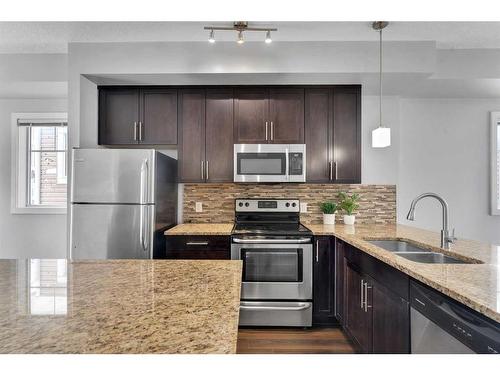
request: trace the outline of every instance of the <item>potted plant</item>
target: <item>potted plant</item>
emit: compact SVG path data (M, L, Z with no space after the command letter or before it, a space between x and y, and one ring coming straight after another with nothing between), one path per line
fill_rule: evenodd
M326 202L321 203L320 207L323 214L323 224L330 225L335 224L335 213L338 209L338 207L337 203L328 201Z
M355 193L349 195L344 192L339 192L340 205L341 209L346 213L343 217L343 220L346 225L353 225L355 221L355 216L353 213L359 206L358 199L359 201L359 194Z

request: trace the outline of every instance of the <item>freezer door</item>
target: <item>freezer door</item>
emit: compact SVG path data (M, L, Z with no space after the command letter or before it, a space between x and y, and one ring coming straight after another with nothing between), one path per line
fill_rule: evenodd
M127 203L132 204L153 203L154 197L155 150L119 149L74 149L72 157L72 189L71 202L78 203Z
M153 239L153 229L154 205L118 205L72 204L71 209L71 240L70 259L148 259L152 257Z

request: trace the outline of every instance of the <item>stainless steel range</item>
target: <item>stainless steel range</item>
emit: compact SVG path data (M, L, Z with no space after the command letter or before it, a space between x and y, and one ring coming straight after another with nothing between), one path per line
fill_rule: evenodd
M312 326L312 261L313 255L312 232L300 223L300 201L291 199L237 199L235 203L236 222L232 232L231 259L243 260L243 274L240 311L240 326Z

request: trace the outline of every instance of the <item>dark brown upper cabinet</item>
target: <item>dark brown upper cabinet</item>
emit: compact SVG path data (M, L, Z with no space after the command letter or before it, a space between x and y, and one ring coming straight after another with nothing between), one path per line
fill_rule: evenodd
M147 89L141 91L141 136L140 143L151 145L157 144L162 145L173 145L177 144L177 90L173 89Z
M258 88L239 88L235 90L234 115L234 143L304 143L304 89L287 87L279 88Z
M139 89L99 89L99 121L98 143L101 145L129 145L138 143L138 127L140 110L139 107Z
M177 145L177 90L171 89L151 88L151 89L104 87L99 89L99 135L98 144L103 145Z
M328 183L361 183L361 86L339 86L331 88L310 88L305 90L305 128L307 174L306 178L307 182Z
M179 91L179 105L178 109L180 134L179 145L179 177L181 182L232 182L233 178L233 90L229 88L215 88L213 89L185 89Z

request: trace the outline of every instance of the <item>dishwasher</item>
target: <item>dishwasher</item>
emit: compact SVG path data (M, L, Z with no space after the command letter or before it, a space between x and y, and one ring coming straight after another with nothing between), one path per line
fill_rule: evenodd
M500 350L500 324L492 320L448 297L418 282L412 281L410 282L411 353L419 354L462 354L471 353L498 354Z

